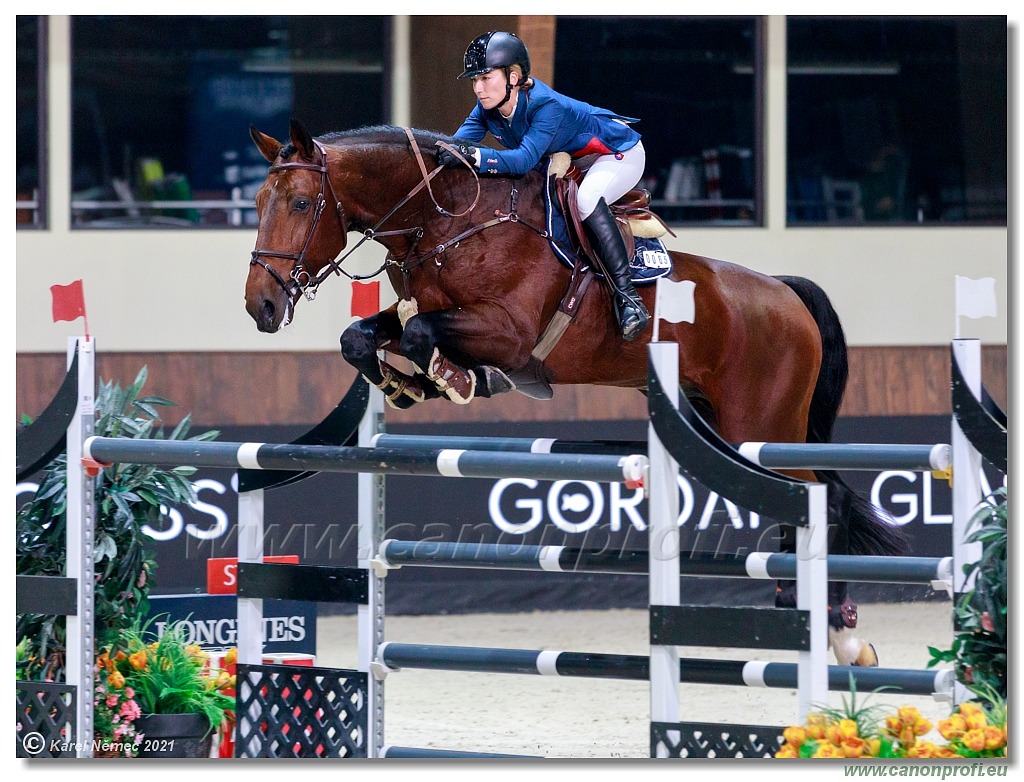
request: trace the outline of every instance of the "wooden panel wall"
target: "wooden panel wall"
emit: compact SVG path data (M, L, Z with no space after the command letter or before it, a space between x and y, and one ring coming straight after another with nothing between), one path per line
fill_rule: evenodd
M173 425L189 412L197 424L209 426L263 424L312 425L329 412L355 379L355 374L338 353L99 353L98 374L103 379L130 385L143 365L148 367L147 393L173 400L178 406L167 411L166 421ZM850 380L842 412L842 416L949 414L949 346L929 347L855 347L850 349ZM604 420L636 420L646 418L645 398L637 391L579 386L556 387L554 400L541 403L514 393L489 400L482 398L465 407L438 400L404 412L388 410L388 422ZM16 414L39 415L54 394L64 376L65 356L56 354L18 354L16 368ZM1005 346L983 347L983 377L987 390L1005 411L1007 400L1007 351Z

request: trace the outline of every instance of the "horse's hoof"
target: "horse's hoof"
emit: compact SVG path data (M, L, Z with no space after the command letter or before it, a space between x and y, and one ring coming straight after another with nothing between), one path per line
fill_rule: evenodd
M872 644L868 643L864 643L856 659L853 661L852 665L860 667L879 667L879 660L876 651Z
M854 636L848 631L829 627L828 633L829 637L829 643L838 664L845 666L878 667L878 660L873 645Z
M487 365L479 367L483 388L480 396L489 397L516 390L516 384L501 370L495 367Z

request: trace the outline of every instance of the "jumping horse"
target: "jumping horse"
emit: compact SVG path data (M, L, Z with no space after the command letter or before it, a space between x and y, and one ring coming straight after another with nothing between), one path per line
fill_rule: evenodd
M607 285L594 285L566 299L579 274L556 260L545 227L543 199L547 176L538 170L519 178L480 178L470 169L440 169L433 160L439 146L455 144L450 137L401 127L371 127L314 137L294 119L285 144L251 127L251 138L271 168L255 199L260 222L245 288L246 308L261 332L276 333L293 320L299 297L313 298L319 284L333 274L346 274L341 265L355 247L372 240L388 250L382 266L399 298L395 305L349 326L341 336L342 355L398 409L441 396L458 403L515 390L536 398L550 397L550 384L587 384L646 389L647 349L654 324L637 341L623 341L614 318ZM726 441L829 442L847 381L847 345L838 316L821 287L805 278L768 276L732 263L671 251L671 281L694 281L695 322L661 323L660 339L679 343L680 387ZM902 536L832 471L793 471L794 478L828 483L831 515L830 552L875 555L900 554ZM830 644L839 664L878 665L873 645L854 636L858 613L843 583L831 582L828 595ZM562 334L537 352L549 324L568 309L575 309ZM778 582L776 605L795 607L795 583ZM406 372L378 358L378 350L406 358L414 367ZM645 305L653 313L654 286L640 286ZM344 256L350 232L362 237ZM792 552L792 536L779 545Z

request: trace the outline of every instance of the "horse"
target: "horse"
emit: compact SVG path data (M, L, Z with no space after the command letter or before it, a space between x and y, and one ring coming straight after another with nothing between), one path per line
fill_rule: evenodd
M271 167L257 195L258 230L245 287L246 309L260 331L274 334L293 321L299 298L311 299L325 278L346 273L341 265L355 247L372 240L387 248L382 268L400 299L395 304L346 328L340 339L342 355L399 410L438 397L461 404L515 390L536 398L549 398L552 384L581 384L646 389L653 320L639 340L624 341L618 329L607 285L594 285L566 297L578 274L556 260L544 224L545 173L535 170L522 177L478 177L471 168L439 168L433 158L439 147L456 143L452 138L428 131L389 126L367 127L314 137L294 118L285 143L250 127L252 141ZM681 389L726 442L829 442L848 379L847 346L841 322L826 293L815 283L802 277L765 275L740 265L672 250L670 281L694 281L694 322L661 323L660 338L678 343ZM829 550L834 554L896 555L904 550L901 533L833 471L788 471L792 477L829 484L831 531ZM829 588L829 642L840 665L878 665L874 645L853 635L858 613L844 583L832 582ZM575 310L560 336L536 353L549 324L566 311L567 297ZM779 581L774 602L780 607L796 607L795 582ZM379 358L379 351L406 358L413 367L408 373ZM647 309L653 312L654 286L639 287ZM780 549L795 551L795 535L784 534ZM350 232L361 232L361 239L344 256Z

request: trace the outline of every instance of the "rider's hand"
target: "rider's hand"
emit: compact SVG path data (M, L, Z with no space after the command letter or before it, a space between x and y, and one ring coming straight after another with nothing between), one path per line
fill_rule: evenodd
M437 154L437 162L444 167L463 167L467 164L464 163L449 150L444 148L440 148ZM475 166L476 152L476 148L464 143L461 143L452 145L458 152L468 162L470 166Z

